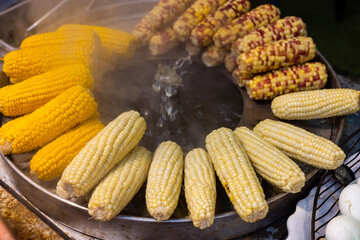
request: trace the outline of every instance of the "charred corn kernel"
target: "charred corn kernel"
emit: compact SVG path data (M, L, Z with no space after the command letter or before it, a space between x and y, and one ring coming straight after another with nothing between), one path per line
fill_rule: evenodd
M55 45L50 45L20 49L7 53L4 58L3 72L9 77L19 79L25 79L51 70L57 67L74 64L83 64L91 69L94 67L94 61L101 56L101 49L100 40L96 34L89 31L85 38L88 40L80 43L70 43Z
M252 49L239 55L237 59L238 66L240 70L245 73L258 73L276 69L306 62L311 60L315 57L316 51L316 47L312 39L308 37L296 37L286 40L282 40Z
M193 44L197 46L206 46L212 44L212 38L215 32L221 27L225 25L234 19L249 11L250 7L250 3L249 0L229 0L212 13L209 15L192 30L190 38Z
M118 165L114 167L111 171L100 183L95 189L91 196L88 206L88 213L97 220L106 221L111 219L121 212L124 207L128 204L140 189L146 179L152 158L152 153L143 147L136 146Z
M225 68L228 70L226 71L233 72L237 67L236 56L231 52L229 53L225 56L224 62Z
M221 64L224 63L225 56L226 56L229 51L225 49L216 47L215 45L211 45L203 52L202 56L202 60L204 64L208 67L213 67Z
M204 48L196 46L189 40L185 42L185 51L191 56L195 56L201 53L203 49Z
M235 19L228 24L220 28L213 36L213 40L216 46L230 49L231 45L239 38L244 36L250 32L255 29L273 22L280 18L280 10L273 5L269 4L264 4L266 5L262 5Z
M157 148L154 154L152 163L151 164L147 180L146 193L146 204L148 212L158 221L163 221L169 219L171 215L174 211L177 205L181 189L181 185L183 178L183 168L184 162L183 157L183 153L179 145L171 141L167 141L160 144Z
M277 96L293 92L305 91L323 88L326 84L328 75L327 74L326 66L321 63L306 63L301 65L297 65L281 69L272 71L261 75L256 75L251 79L247 81L246 88L248 94L251 99L259 100L263 100L272 99Z
M60 176L66 167L71 161L80 151L104 126L96 117L92 117L61 135L57 138L40 149L33 157L30 162L30 166L31 174L41 180L46 181L52 180Z
M84 88L81 86L75 86L68 89L47 103L30 114L25 118L12 125L8 131L4 131L0 136L0 151L5 155L12 153L14 154L27 152L43 146L71 128L84 121L96 112L97 105L89 90ZM7 128L5 123L1 128Z
M272 101L271 108L274 115L281 119L291 120L314 119L327 118L337 116L341 116L354 113L360 110L359 101L360 92L352 89L324 89L322 90L317 90L287 94L286 95L277 97Z
M253 74L244 73L239 70L239 68L237 68L233 71L232 75L234 80L238 85L240 87L245 87L247 82L253 77Z
M188 6L194 2L194 0L160 0L156 6L147 13L133 29L132 33L138 40L141 46L145 46L149 41L152 35L162 28L166 27L171 21L173 21L175 17L182 13Z
M268 205L265 199L265 195L254 170L249 160L244 148L239 140L232 130L227 128L220 128L213 131L206 137L206 149L207 149L216 172L234 207L239 216L246 222L255 222L265 217L268 211Z
M60 26L57 32L64 32L64 34L68 33L72 34L83 30L92 31L97 34L100 38L102 47L108 56L116 55L117 57L124 58L128 58L132 57L135 51L137 45L136 43L136 39L131 33L111 28L99 26L90 25L72 24L66 24L61 26Z
M3 115L8 116L17 116L32 112L52 99L67 89L76 85L80 85L86 88L91 88L93 85L93 79L89 70L86 66L79 64L71 65L60 67L50 71L27 79L17 84L12 85L8 85L0 89L0 110Z
M65 169L60 180L57 185L56 192L60 197L68 199L70 198L83 196L87 193L117 164L138 144L144 134L146 127L145 119L136 111L129 111L121 114L118 117L108 124L89 142L86 145L75 157Z
M203 229L209 227L213 224L215 214L216 192L216 183L214 170L209 157L206 151L200 148L196 148L189 152L185 157L184 178L184 188L187 205L190 212L190 218L192 219L194 226Z
M267 119L257 124L253 130L261 135L266 140L282 151L288 156L318 168L327 169L334 169L342 164L345 158L345 154L336 144L325 138L318 136L299 127L294 126L288 123Z
M166 29L161 30L151 37L149 44L149 48L151 52L152 55L159 55L164 53L174 48L179 44L179 40L177 39L174 30L170 27L164 28Z
M297 164L278 149L265 140L257 133L245 127L238 127L234 132L240 140L244 147L249 157L251 163L255 170L260 176L273 185L278 187L285 192L295 193L300 192L305 183L305 175Z
M300 17L289 16L282 19L279 19L272 23L261 27L236 40L233 44L231 50L237 55L250 50L259 46L262 46L279 40L288 39L299 36L306 36L307 33L305 24Z
M184 13L176 20L173 26L175 32L178 39L183 42L189 39L192 31L204 18L216 10L220 6L226 2L226 0L196 0L190 7L186 9Z

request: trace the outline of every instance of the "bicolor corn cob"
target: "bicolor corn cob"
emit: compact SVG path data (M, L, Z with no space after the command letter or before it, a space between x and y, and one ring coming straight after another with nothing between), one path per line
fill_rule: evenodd
M228 53L225 57L224 62L225 68L226 68L228 72L232 72L237 68L236 55L235 55L232 52Z
M266 5L262 5L235 19L228 24L220 28L213 36L213 40L216 46L230 49L231 45L239 38L243 37L251 31L255 29L273 22L280 18L280 10L273 5L269 4L264 4Z
M87 119L96 112L97 105L89 90L79 86L75 86L65 91L21 120L18 121L5 131L1 131L0 140L0 150L4 155L12 153L22 153L30 151L45 145L63 133ZM1 128L7 128L5 123Z
M292 92L295 92L311 90L323 88L326 84L328 75L327 74L326 66L321 63L317 62L315 63L306 63L301 65L297 65L277 70L272 71L261 75L256 75L251 79L247 82L246 87L248 95L251 99L260 100L272 99L274 97Z
M229 51L223 48L219 48L214 45L210 45L202 54L202 60L204 64L208 67L213 67L221 64L224 63L225 56L226 56Z
M157 148L154 154L152 163L151 164L147 180L146 193L146 204L148 212L158 221L168 220L174 211L177 205L181 189L181 185L183 178L183 168L184 162L183 157L183 153L179 145L171 141L167 141L160 144Z
M96 117L92 117L77 126L66 132L57 138L40 149L33 157L30 162L30 166L31 174L41 180L48 181L60 177L65 168L80 151L104 126Z
M322 169L334 169L340 166L343 162L345 158L345 153L335 144L329 140L322 137L318 136L299 127L294 126L288 123L267 119L257 124L253 130L261 135L266 140L282 151L290 157Z
M87 67L81 64L75 64L73 65L63 66L27 79L17 84L12 85L8 85L0 89L0 112L6 116L17 116L32 112L52 99L67 89L76 85L80 85L86 88L92 88L93 84L93 79L89 70Z
M87 193L117 164L138 144L144 134L146 127L145 119L136 111L129 111L121 114L96 135L75 157L65 169L60 180L57 185L56 192L60 197L68 199L70 198L83 196Z
M128 204L140 189L146 179L152 158L152 153L143 147L136 146L121 162L110 171L95 189L91 196L88 206L88 213L97 220L106 221L111 219L121 212L124 207Z
M149 48L151 52L152 55L159 55L164 53L174 48L179 44L179 40L176 37L174 30L170 27L166 27L165 29L161 30L152 36L149 43Z
M250 7L250 0L229 0L221 6L219 8L209 15L192 30L190 38L192 42L195 46L206 46L212 44L212 38L216 31L221 27L225 25L234 19L249 11Z
M49 45L38 47L25 48L7 53L4 58L3 72L9 77L19 79L25 79L51 70L57 67L74 64L83 64L91 69L94 67L94 60L100 57L101 49L100 40L96 34L90 31L85 33L83 38L88 40L80 43L71 43L55 45Z
M134 53L137 46L136 38L130 33L123 31L111 28L99 26L90 25L72 24L67 24L60 26L57 32L62 32L67 33L65 32L73 33L78 32L84 30L92 31L96 33L100 38L102 46L107 56L115 55L116 57L123 58L128 58L132 57Z
M191 56L195 56L201 53L203 49L204 48L196 46L189 40L188 39L185 43L185 51Z
M243 147L239 140L232 130L227 128L221 128L211 132L206 138L206 148L208 151L216 172L234 207L239 216L246 222L255 222L265 217L268 211L268 205L265 199L265 195L253 168Z
M306 36L307 33L305 24L300 17L289 16L282 19L279 19L272 23L261 27L236 40L233 44L231 49L236 55L240 55L240 54L256 47L266 45L266 44L280 40L287 39L300 36Z
M216 183L214 170L209 156L206 151L201 148L197 148L189 152L185 157L184 178L184 186L185 196L190 215L189 217L192 219L194 226L202 229L212 226L215 214L216 194Z
M347 115L356 112L360 110L359 104L360 100L359 96L360 92L352 89L325 89L321 90L316 90L296 93L286 94L286 95L277 97L272 101L271 108L274 115L281 119L291 120L312 119L329 118L330 117Z
M183 42L189 39L192 31L204 18L216 10L220 6L226 2L226 0L196 0L175 22L173 26L175 32L178 39Z
M232 72L232 76L234 80L238 85L240 87L245 87L247 82L253 77L253 74L249 73L244 73L239 70L239 68L237 68Z
M278 187L285 192L295 193L300 192L305 183L305 175L297 164L278 149L269 143L256 133L245 127L238 127L234 132L240 140L244 147L255 170L260 176L273 185Z
M296 37L286 40L282 40L252 49L239 55L237 59L238 66L239 70L245 73L258 73L276 69L306 62L311 60L315 57L316 51L316 47L312 39L308 37Z

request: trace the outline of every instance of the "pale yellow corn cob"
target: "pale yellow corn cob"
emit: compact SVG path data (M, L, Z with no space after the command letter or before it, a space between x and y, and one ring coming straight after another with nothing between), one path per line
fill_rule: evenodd
M194 226L203 229L209 227L213 224L215 214L216 190L215 173L209 157L206 151L200 148L196 148L189 152L185 157L184 180L185 197L190 214L190 218L192 219Z
M201 53L203 49L204 48L196 46L189 40L185 42L185 51L191 56L195 56Z
M261 135L266 140L282 151L290 157L322 169L334 169L340 166L343 162L345 158L345 153L335 144L329 140L322 137L318 136L299 127L294 126L290 124L273 120L267 119L257 124L253 130Z
M240 87L245 87L247 82L253 77L253 74L249 73L244 73L239 70L239 68L237 68L233 71L232 75L234 80L238 85Z
M142 186L146 179L152 158L152 153L143 147L136 146L121 162L110 171L95 189L91 196L88 206L88 213L96 219L96 220L107 221L111 219L121 212L124 207L129 203Z
M216 172L232 203L238 215L246 222L255 222L262 219L267 215L268 209L268 205L265 199L265 195L253 168L243 147L239 140L232 130L227 128L221 128L216 130L215 130L206 137L206 148L208 151Z
M224 63L225 56L226 56L229 51L223 48L219 48L214 45L210 45L203 53L202 56L202 60L204 64L208 67L214 67L223 63Z
M267 181L275 186L279 187L284 192L296 193L300 191L305 184L305 176L300 167L277 148L269 143L256 133L245 127L237 127L234 132L240 140L243 145L256 172Z
M231 52L229 53L225 56L224 62L225 68L226 68L228 72L233 72L237 67L236 56Z
M152 36L149 43L149 48L151 52L152 55L159 55L169 51L170 50L174 48L179 44L179 40L176 38L174 30L170 27L166 27L166 28L161 30Z
M287 94L277 97L272 101L271 108L274 115L281 119L291 120L312 119L330 118L329 117L348 115L356 112L360 110L359 102L360 102L359 96L360 92L352 89L325 89L321 90L316 90Z
M59 196L68 199L70 198L83 196L87 193L117 164L138 144L144 134L146 127L145 121L137 111L129 111L121 114L111 122L101 131L80 151L66 168L63 173L61 178L57 185L56 192Z
M161 221L169 219L171 215L174 211L177 205L181 189L181 185L183 178L183 168L184 162L183 157L183 153L179 145L171 141L167 141L160 144L157 148L154 154L152 163L151 164L147 180L146 193L146 205L149 212L157 221Z

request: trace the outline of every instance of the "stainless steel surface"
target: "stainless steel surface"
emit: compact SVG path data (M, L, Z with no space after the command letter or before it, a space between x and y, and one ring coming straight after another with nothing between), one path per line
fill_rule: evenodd
M184 217L187 213L183 194L180 198L179 205L174 215L169 221L157 222L148 215L144 202L144 187L125 210L111 221L105 222L96 221L87 214L86 199L81 199L76 203L59 198L54 192L56 181L45 183L40 182L30 176L27 164L31 154L6 157L1 156L0 162L6 171L1 177L2 181L6 180L34 206L34 211L44 212L50 221L58 221L66 226L79 232L103 239L226 239L238 237L267 226L289 213L291 207L302 197L304 193L292 194L282 193L265 182L263 184L269 207L269 212L266 218L258 222L249 224L241 220L233 210L224 191L218 181L217 212L213 226L202 231L194 227L189 219ZM270 102L261 101L257 102L250 100L243 89L238 89L231 81L231 76L221 67L207 69L199 63L199 59L195 59L187 67L189 77L184 84L174 101L183 106L183 111L195 115L187 119L199 123L204 123L203 130L195 132L183 130L184 140L180 134L169 136L178 141L186 151L191 147L185 144L190 141L192 146L202 146L205 135L211 130L221 126L233 127L243 125L251 128L263 119L274 118L270 108ZM169 135L162 135L161 129L155 127L159 109L151 107L158 104L159 99L155 97L151 91L152 77L158 63L173 63L176 58L184 56L183 45L177 50L167 55L157 58L150 57L145 53L141 53L131 61L124 63L119 63L102 79L114 92L103 91L97 88L94 94L99 102L99 109L104 122L108 122L116 115L129 108L135 108L143 114L150 109L150 114L145 117L149 125L147 133L142 144L153 150L157 143ZM59 1L55 4L49 3L43 14L38 14L32 19L24 21L29 24L22 27L22 34L15 34L14 39L8 38L3 41L9 45L16 47L23 37L33 33L51 31L63 23L73 22L97 24L126 30L130 30L139 19L154 5L156 1L119 1L115 3L107 0L108 5L102 5L97 1L69 1ZM333 118L327 120L291 121L295 124L335 142L340 140L345 118ZM305 164L298 163L306 173L306 182L304 192L312 186L317 178L318 170ZM316 59L326 64L329 73L328 88L340 87L336 74L323 56L318 51ZM25 10L15 8L6 14L0 14L0 20L10 14L19 13L22 17ZM205 118L192 113L192 106L200 106ZM187 94L190 90L193 97L203 94L203 98L196 99L197 102L189 102ZM31 9L31 0L19 7ZM123 92L130 92L128 99L123 99ZM124 104L101 105L110 101ZM5 49L0 44L0 51L7 52L9 48ZM68 8L77 14L67 14ZM7 78L2 75L1 82L5 83ZM117 82L111 77L113 75L118 76ZM149 133L151 127L158 132ZM139 75L139 64L143 64ZM221 109L227 109L226 113L221 113ZM190 138L192 133L196 135L194 139ZM214 114L211 109L219 109ZM183 119L190 114L183 114Z

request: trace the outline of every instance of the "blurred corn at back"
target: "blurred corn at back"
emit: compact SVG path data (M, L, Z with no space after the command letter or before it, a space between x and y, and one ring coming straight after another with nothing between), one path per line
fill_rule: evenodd
M7 128L7 124L11 124L11 127L5 131L1 131L0 140L0 151L5 155L13 153L22 153L34 150L45 145L63 133L92 116L96 111L97 105L89 90L81 86L75 86L68 89L56 97L21 120L17 120L16 124L7 123L0 128Z
M251 99L258 100L263 100L272 99L277 96L293 92L306 91L323 88L326 84L328 75L327 74L326 66L324 64L317 62L312 63L306 63L301 65L297 65L277 70L272 71L261 75L255 75L254 77L247 81L246 88L248 94ZM313 110L307 109L311 112ZM294 102L298 102L295 99ZM288 101L287 104L291 104Z
M322 169L334 169L340 166L346 157L344 152L336 144L329 140L316 135L301 128L284 122L267 119L257 124L253 130L261 135L266 140L290 157Z
M46 181L52 180L60 176L65 168L80 151L98 132L104 128L104 126L96 117L92 117L66 132L58 137L54 140L43 147L33 156L30 162L30 173L34 176L41 180Z
M213 67L221 64L224 63L224 60L226 56L229 51L223 48L219 48L214 45L210 45L202 54L202 60L204 64L208 67Z
M67 89L76 85L80 85L86 88L92 88L94 80L88 68L81 64L74 64L57 68L41 74L29 78L17 84L4 86L5 87L0 88L0 112L6 116L18 116L32 112L52 99Z
M170 27L166 27L165 29L159 31L152 36L149 42L149 48L151 52L151 54L156 56L164 53L174 48L179 44L179 40L176 37L174 30Z
M88 204L88 213L97 220L104 221L110 220L122 211L140 189L147 177L152 158L152 153L143 147L136 146L126 156L121 162L110 171L94 190Z
M225 56L224 62L225 68L226 68L228 72L232 72L237 68L236 55L234 53L230 52Z
M360 92L352 89L343 89L329 89L317 90L288 94L277 97L272 101L271 108L274 115L281 119L292 120L315 119L327 118L337 116L342 116L358 112L360 109L359 103L360 99L359 98Z
M145 132L146 124L144 118L137 112L132 110L121 114L97 134L75 157L65 169L60 180L57 185L56 192L60 197L68 199L83 196L87 193L117 164L138 144Z

